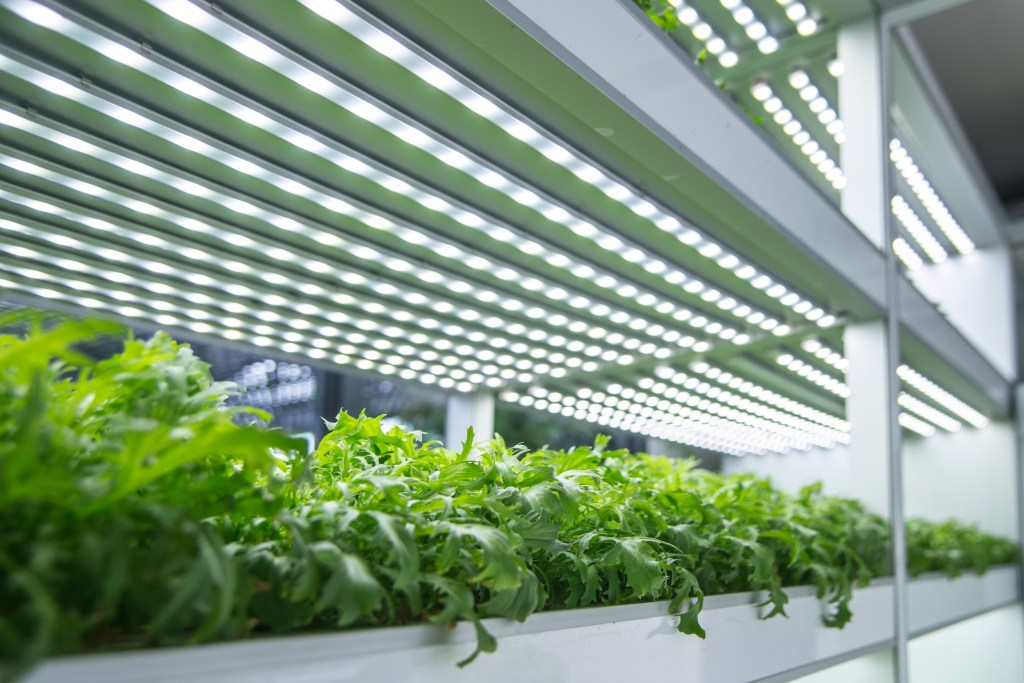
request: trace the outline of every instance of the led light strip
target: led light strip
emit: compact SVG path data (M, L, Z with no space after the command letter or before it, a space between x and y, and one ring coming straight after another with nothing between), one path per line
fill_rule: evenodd
M670 405L663 409L626 398L627 393L636 391L631 387L624 387L619 384L612 384L607 389L608 395L605 405L615 399L619 408L627 406L623 425L628 427L633 422L653 430L658 427L682 427L691 421L739 430L738 439L743 440L752 440L761 445L773 449L784 450L795 447L807 448L813 438L799 431L780 426L768 420L758 418L747 413L721 404L710 399L681 391L675 395L674 401L653 396L648 399L660 404L664 401ZM679 415L673 415L672 405L679 405ZM690 412L685 414L688 407Z
M779 5L785 9L786 16L796 27L798 33L803 36L807 36L816 32L818 28L818 23L810 14L807 9L806 5L798 0L776 0Z
M701 16L697 9L690 4L681 0L669 0L670 4L675 8L676 16L682 24L689 28L692 35L701 42L710 54L714 55L721 66L725 68L730 68L736 65L739 60L738 56L733 50L729 49L727 44ZM316 0L300 0L313 10L312 4L316 4Z
M164 327L175 326L203 334L215 334L232 341L245 341L259 347L278 347L284 352L318 359L329 358L341 365L350 365L362 370L386 375L399 374L404 379L417 379L429 384L436 383L445 388L458 388L461 392L476 389L474 382L458 382L456 378L468 375L460 369L433 366L445 375L441 377L415 370L415 366L396 351L388 355L374 348L358 349L349 342L336 347L341 352L331 355L324 346L311 346L307 338L264 325L247 323L239 318L226 318L197 321L194 317L195 309L186 309L155 297L150 292L140 297L125 291L109 292L100 286L91 286L80 281L67 281L67 275L50 273L34 269L0 263L0 269L26 279L47 283L49 288L6 280L0 280L0 287L44 298L65 300L90 309L109 311L122 317L146 319ZM145 310L143 306L156 302L161 306L156 310ZM361 357L353 358L347 353L359 353ZM426 368L426 362L420 360L419 368ZM400 369L403 364L409 367Z
M740 437L741 431L736 424L730 423L724 428L717 427L718 422L713 423L710 416L705 416L687 408L687 422L673 423L673 428L661 428L640 423L624 410L603 406L585 401L577 401L575 396L564 397L565 403L513 392L503 392L498 399L536 410L542 410L583 421L614 428L666 439L675 442L740 456L749 453L761 454L767 452L763 447L754 445L752 440Z
M939 405L947 409L966 422L976 428L985 427L989 421L986 417L920 373L905 365L900 365L897 369L897 375L905 383Z
M696 373L773 407L790 413L840 434L839 440L847 439L850 426L847 421L788 398L716 366L703 362L692 363L690 369Z
M637 384L640 388L668 398L683 401L714 400L718 403L708 404L719 414L730 407L743 412L730 414L731 419L742 421L767 431L799 439L801 443L809 440L813 444L829 447L843 436L834 431L734 393L713 380L709 383L698 378L668 368L673 374L653 383L650 378L644 378ZM700 405L690 402L691 407Z
M618 407L648 417L659 411L673 415L683 408L715 417L723 415L732 421L769 432L780 438L796 439L800 443L808 442L832 443L843 435L817 425L783 415L781 423L779 412L766 405L741 399L713 385L669 368L660 368L664 381L649 377L638 380L637 389L614 383L607 388L607 394L586 388L580 389L576 401L589 401L613 408ZM546 395L541 387L530 390L537 395ZM662 414L658 419L665 419Z
M576 340L567 340L559 335L552 336L541 330L515 330L522 325L502 321L472 308L455 307L449 300L429 297L418 291L405 290L393 285L369 280L360 274L331 266L317 267L315 262L291 254L274 243L261 241L193 217L180 214L161 202L143 203L133 197L44 168L21 159L16 159L0 154L0 164L13 168L105 200L138 213L140 218L157 217L188 230L219 240L229 247L257 257L266 255L296 263L319 274L328 275L344 287L354 286L367 290L359 297L378 308L377 295L381 295L389 307L397 309L410 304L420 307L429 314L451 313L463 322L481 321L488 328L505 326L510 334L532 340L538 338L571 351L582 351L585 338L589 344L588 353L597 356L611 351L593 345L588 334ZM5 191L0 197L44 213L61 215L95 229L119 233L150 245L164 245L168 242L155 234L140 235L138 226L124 227L118 232L118 226L102 217L84 214L41 201L30 194ZM519 300L502 298L488 290L447 278L444 274L422 266L417 268L417 274L426 281L443 284L454 291L470 291L481 300L497 302L500 307L512 311L521 311L529 318L545 318L556 313L537 307L527 307ZM296 280L294 273L277 272L271 267L262 266L260 276L266 281L292 290L306 299L322 299L328 307L340 302L340 294L313 283ZM177 245L175 253L192 260L214 263L234 272L249 272L252 268L237 261L218 262L202 250ZM645 348L639 340L601 330L601 334L627 348L658 353L655 349ZM563 315L553 319L554 324L569 325L571 331L582 332L583 322L571 322ZM348 248L361 258L368 255L358 247L341 242L334 245ZM494 337L495 344L504 343L500 337ZM597 364L589 364L590 371L597 370ZM609 356L605 360L617 359Z
M851 392L848 386L839 379L788 353L781 353L776 356L776 362L800 377L844 399L849 397Z
M723 393L706 383L696 388L697 393L691 393L644 377L639 386L664 392L664 398L618 384L609 385L606 393L585 387L578 390L575 396L566 396L537 387L518 399L523 406L535 405L539 399L545 401L548 408L554 403L558 408L552 411L574 416L584 411L600 423L603 414L609 426L650 434L656 431L674 440L687 441L672 432L695 422L709 423L726 428L735 446L760 453L763 448L780 452L794 448L806 449L814 445L834 446L835 440L787 427L712 400Z
M353 218L374 229L407 234L409 241L452 258L458 257L479 270L490 273L506 272L506 280L556 301L562 301L570 295L555 283L545 282L534 276L525 278L512 268L502 270L479 254L471 253L452 243L436 240L408 226L400 226L391 219L358 206L356 200L338 193L315 188L304 179L286 172L275 172L264 162L256 163L244 153L226 151L203 140L203 136L194 132L184 133L159 121L156 115L144 116L115 103L109 103L91 93L98 91L95 87L87 92L70 83L0 55L0 68L40 86L59 93L116 119L168 140L191 151L200 153L236 171L257 177L274 186L312 201L329 210ZM601 273L582 263L572 273L580 274L613 294L634 296L637 303L651 307L662 313L671 313L674 319L694 328L739 343L750 338L687 308L679 307L648 292L643 292L606 273ZM723 298L717 290L707 289L698 281L690 280L683 289L700 294L706 301L717 302L720 309L731 306L733 311L752 311L748 306L736 306L735 299ZM594 310L607 310L608 315L639 323L631 329L645 331L658 326L656 322L588 302ZM746 318L759 320L762 329L779 329L788 332L788 327L753 310ZM571 263L563 254L549 253L546 260L566 266ZM40 135L37 127L31 128L8 115L6 123ZM136 164L127 166L127 170L150 176L153 172ZM265 220L272 222L276 211L262 210ZM242 201L241 207L252 214L251 203ZM520 241L510 230L504 230L515 241ZM199 184L185 180L194 191ZM503 231L500 225L481 223ZM175 176L178 185L184 182Z
M465 343L456 344L446 337L423 334L421 326L408 327L393 323L383 325L372 319L355 317L337 310L327 313L309 304L268 306L263 302L268 295L257 288L212 280L203 274L181 270L163 261L136 259L109 247L94 249L97 255L112 264L111 268L98 268L73 258L84 253L78 248L88 245L61 238L59 256L15 243L1 243L0 249L25 263L35 261L36 268L15 270L20 274L61 284L71 271L76 277L91 276L96 283L117 282L119 289L109 294L112 298L165 312L178 312L192 319L209 321L214 316L224 326L245 329L259 335L277 334L289 342L309 342L317 335L341 336L346 342L341 351L367 357L395 347L394 339L408 340L408 348L415 357L452 366L448 375L461 380L464 368L481 371L469 381L493 388L501 387L505 379L534 377L529 373L519 373L510 366L525 361L526 367L546 373L551 367L523 356L527 349L514 350L500 358L488 349ZM39 230L0 218L0 229L38 237ZM76 279L69 287L94 294L103 287ZM258 309L240 302L240 297L262 302ZM147 301L154 293L164 298L151 304ZM66 272L54 274L45 273L54 266ZM141 297L129 291L134 287L147 293ZM145 273L160 273L161 280L147 277ZM224 309L218 313L209 313L210 306ZM477 361L488 358L495 362L482 365ZM329 348L329 342L324 345L313 343L318 348ZM435 349L451 352L442 357ZM222 293L231 294L235 300L227 300ZM359 350L353 344L372 347ZM292 318L298 312L303 318ZM180 304L170 303L180 298Z
M794 423L810 427L809 431L799 427L794 427L784 423L785 414L782 422L776 421L780 416L779 412L765 405L744 399L714 385L680 373L667 379L676 386L668 385L663 382L656 382L646 390L665 395L665 399L710 414L715 420L724 419L757 430L763 434L761 444L776 450L785 450L792 447L807 448L813 445L828 447L835 444L835 436L823 428L798 421ZM638 385L643 389L648 385L650 378L643 378ZM653 395L650 400L659 398Z
M931 217L956 250L961 254L967 254L974 250L975 245L958 223L917 165L902 142L897 137L890 140L890 159L925 207Z
M189 292L180 304L173 303L181 286L172 288L160 281L138 278L119 271L107 273L82 267L77 272L89 272L96 284L69 278L66 273L49 273L16 265L7 265L0 262L0 269L23 278L48 282L53 287L71 289L78 304L90 308L103 308L128 317L148 315L161 325L186 325L198 332L207 333L214 327L225 331L224 338L236 340L247 334L260 346L278 345L285 353L302 354L317 359L328 358L328 349L333 349L332 361L368 370L365 360L375 365L382 360L397 367L405 366L417 373L434 373L424 381L433 382L440 376L465 381L459 390L468 391L479 386L498 388L504 383L495 375L500 372L496 365L483 365L471 359L437 353L434 348L452 348L434 344L424 335L411 335L422 339L399 337L403 342L395 343L388 337L376 337L366 328L353 327L354 331L344 333L344 343L336 344L297 329L307 330L311 326L306 318L287 319L293 312L287 309L269 325L264 317L256 318L242 313L245 307L226 305L232 316L210 313L204 309L196 308L193 300L200 292ZM32 250L0 244L1 249L22 259L29 258ZM111 292L106 284L115 275L122 288ZM34 292L39 286L11 283L12 287ZM134 294L127 285L136 286L144 290L141 294ZM337 335L341 330L332 327L331 335ZM412 343L428 345L415 347Z
M288 217L276 209L262 209L251 202L220 194L210 187L170 175L151 165L101 149L92 144L43 127L36 120L30 121L0 108L0 125L7 123L105 161L117 167L169 185L182 191L201 196L241 215L248 221L257 218L276 228L309 235L318 242L333 247L344 246L345 242L335 234L308 228L305 223ZM454 291L471 292L481 300L500 301L504 308L523 310L516 300L499 296L484 287L467 283L449 272L439 273L425 266L414 266L407 261L366 247L352 247L352 252L360 258L376 260L390 269L405 272L415 271L419 278L443 284ZM624 313L582 297L570 297L567 303L576 307L590 305L589 312L604 317L617 324L629 324L630 328L666 340L673 340L678 347L709 348L707 343L662 327L653 322L629 317ZM595 331L600 329L561 314L535 306L525 308L525 313L576 332ZM204 222L193 219L169 216L168 220L191 231L215 235L233 245L242 246L253 241L249 238L217 231ZM486 260L470 258L465 264L501 279L516 279L521 276L513 269L488 267ZM162 211L151 202L129 201L124 205L147 215L158 215ZM304 259L303 264L322 273L342 273L328 264ZM646 348L644 344L628 344L634 348L652 352L656 356L666 357L673 352L662 347ZM70 183L69 187L91 194L96 193L95 184ZM39 173L38 167L29 168L17 163L16 168L28 173ZM706 318L698 317L692 321L695 326L709 325ZM619 333L611 333L608 337L626 345L631 339L618 340ZM395 233L409 240L402 232L399 228ZM276 248L268 243L267 248Z
M896 237L893 242L893 250L902 263L911 271L916 270L924 266L924 262L920 256L906 240L901 237Z
M898 422L904 428L926 438L933 436L936 432L935 428L926 422L917 418L910 414L901 412L898 416Z
M225 339L237 340L248 334L262 347L277 344L287 353L304 353L316 359L328 358L330 348L340 354L358 354L372 361L381 358L385 352L403 346L415 353L421 350L409 343L396 346L384 337L372 338L357 330L344 335L345 343L337 344L296 331L311 326L306 318L275 317L273 325L267 323L265 318L254 318L242 311L253 312L248 307L227 305L231 315L197 307L195 299L203 294L200 287L179 295L179 287L171 287L161 280L146 279L121 271L105 272L77 262L76 277L91 277L92 281L69 278L67 273L47 271L24 267L26 261L38 255L33 249L5 244L0 249L20 259L14 266L0 259L0 269L12 276L42 282L74 292L67 297L77 297L76 302L88 308L105 309L126 317L147 315L162 325L181 325L186 320L196 331L207 332L214 327L225 332ZM461 369L437 364L438 371L458 380L468 375ZM40 291L40 286L23 283L9 282L10 287L32 292ZM426 359L441 361L441 356L427 347ZM460 359L453 356L444 358L443 363L454 367ZM119 289L109 291L108 280L118 281ZM335 355L336 360L353 361L349 355ZM281 326L296 323L302 326L284 330ZM481 374L474 380L482 382L485 375ZM51 297L44 287L42 296ZM343 330L333 328L332 336ZM424 360L421 365L424 369L428 361ZM42 269L48 264L39 263Z
M452 143L415 122L407 122L367 97L341 85L337 77L328 78L292 59L265 37L258 38L218 20L186 0L147 0L157 8L282 75L459 170L484 185L501 192L553 222L560 224L609 252L639 266L673 286L687 284L682 288L735 317L740 306L724 307L718 302L735 302L734 298L659 258L656 254L625 242L621 238L503 171L455 147ZM37 8L53 11L29 0L5 0L4 4L27 19L37 21L109 57L159 79L186 94L217 107L243 121L341 166L378 182L368 170L375 166L366 159L343 153L341 163L324 142L294 128L279 132L281 117L272 117L195 80L132 53L132 58L121 59L129 48L77 25L58 14L42 16ZM512 235L514 231L467 208L458 206L449 198L421 196L412 190L424 191L403 179L380 181L385 188L411 198L430 209L444 213L455 210L454 218L465 226L490 234ZM789 327L746 304L747 321L767 331L788 334ZM587 279L616 294L636 286L619 283L614 276L591 271ZM638 292L637 301L650 300L648 306L673 307L674 303L651 292ZM657 207L639 198L626 206L648 218ZM629 189L618 185L603 188L616 197ZM739 331L723 327L724 339L735 340ZM139 122L129 115L124 122L131 124ZM549 251L538 243L531 248ZM511 241L522 242L525 238L520 235ZM780 297L790 293L783 287ZM579 278L583 269L572 272ZM751 315L761 322L750 322Z
M801 69L795 69L789 74L788 81L791 87L798 92L801 99L807 103L809 109L826 128L827 132L832 135L837 144L843 144L846 138L843 121L839 117L836 111L830 104L825 97L821 95L817 86L813 83L805 70ZM816 163L813 158L811 158L812 163Z
M955 415L975 428L982 428L988 424L988 418L904 363L897 368L897 376L906 384ZM801 343L802 348L834 367L845 372L849 363L839 352L812 338ZM952 426L952 418L945 416L946 425ZM917 400L910 396L911 401Z
M741 0L720 0L722 6L730 12L735 22L744 29L747 36L756 43L759 50L765 54L770 54L776 51L779 46L778 40L770 34L766 27L755 14L752 9Z
M891 211L933 263L942 263L947 259L948 255L946 251L924 224L903 197L897 194L891 199Z
M340 332L337 326L376 340L403 339L430 349L449 351L470 360L470 364L493 363L493 371L485 372L508 380L530 381L534 375L513 369L513 364L521 371L530 370L546 375L553 369L548 364L565 358L565 354L553 354L547 349L522 343L502 344L507 350L499 354L480 344L493 345L489 336L468 334L461 325L446 324L431 318L415 320L400 315L382 324L372 319L355 317L338 304L326 310L305 300L297 305L260 287L213 279L204 273L182 269L157 257L129 255L114 248L116 243L102 247L20 222L0 218L0 230L9 235L25 235L44 244L59 245L60 251L43 255L32 246L21 246L12 243L0 244L0 249L22 259L37 259L44 268L51 263L71 273L89 273L101 282L108 279L122 285L131 284L165 296L182 290L188 303L216 306L225 310L221 315L248 315L266 323L275 323L299 312L304 316L301 320L291 320L289 330L305 330L317 325L317 334L332 336ZM389 316L392 312L383 307L361 306L355 301L354 306L365 309L359 315ZM129 274L129 267L143 273L158 273L175 286ZM112 268L96 268L72 257L79 255L85 259L98 258L111 264ZM239 298L257 301L257 306L242 304ZM584 362L583 358L572 356L575 367ZM466 341L451 338L465 335ZM305 338L310 333L302 333L299 338ZM510 366L499 370L498 365Z
M952 432L958 431L962 426L960 422L948 415L938 410L918 399L904 392L898 396L898 404L902 407L947 431Z
M363 18L357 9L350 9L333 0L299 0L309 9L385 56L530 147L641 217L720 267L745 280L797 314L826 328L836 323L835 318L797 293L791 291L737 256L637 189L632 187L623 179L602 168L578 150L573 149L485 90L467 80L441 61L395 38ZM681 13L684 19L689 17L684 8Z
M848 367L848 361L836 350L826 345L816 338L809 338L801 341L801 348L805 351L812 354L832 367L845 373Z
M985 427L989 421L985 416L956 397L920 373L904 364L897 367L897 375L900 380L932 401L946 409L975 428ZM812 338L803 341L801 347L835 368L845 372L848 367L848 362L839 352ZM913 406L924 406L924 410L935 411L923 416L929 419L934 416L943 422L935 422L945 429L958 425L949 431L959 430L959 423L954 419L920 401L912 396L905 394Z
M846 186L847 181L841 169L828 155L794 115L775 94L770 85L764 81L757 81L751 88L751 95L761 103L766 112L773 115L773 119L809 159L819 159L815 164L817 169L832 185L837 190L841 190Z
M407 291L389 284L373 282L356 273L297 256L273 243L261 241L176 212L159 201L143 202L99 185L53 171L27 161L0 154L1 164L111 202L140 214L140 218L159 217L177 226L221 241L233 248L257 256L268 254L297 264L345 285L355 285L366 289L369 298L382 293L388 298L388 305L394 308L396 303L420 303L430 312L451 312L464 321L481 320L481 312L473 308L456 308L448 300L432 299L419 292ZM417 265L416 271L419 278L444 285L453 291L472 292L477 299L497 302L506 310L521 310L529 317L567 326L569 331L583 332L584 323L536 306L527 306L519 301L461 281L448 274ZM6 193L4 199L50 214L66 213L67 218L104 231L114 230L116 226L108 220L69 211L38 200ZM323 296L328 307L337 302L320 286L295 280L294 274L275 272L267 266L263 276L269 282L293 289L305 297ZM540 330L524 330L520 333L530 339L540 335L547 342L570 349L581 342L570 341L559 335L550 335ZM331 233L332 246L345 247L360 258L372 257L368 247L349 244ZM629 348L638 348L659 354L659 349L645 348L638 340L611 333L609 337ZM207 198L231 210L239 210L231 198L219 196L204 184ZM201 250L185 248L175 252L192 260L209 261L209 255ZM388 262L393 270L409 271L413 265L392 257ZM236 261L222 263L230 270L247 271L249 267ZM275 214L269 223L278 226L284 218L299 226L299 221ZM602 358L609 361L623 356L612 357L608 349L592 350L593 355L609 354ZM247 208L239 213L251 220L257 213ZM154 177L158 171L152 168L146 177ZM506 324L507 330L516 333L513 325ZM587 367L595 371L598 365L590 363ZM150 236L151 242L162 238Z
M239 321L233 321L231 326L190 318L191 310L182 310L164 302L161 308L181 314L177 317L167 312L151 311L124 303L137 301L141 305L161 300L148 297L114 299L104 291L95 291L85 295L66 284L63 277L20 267L0 265L0 272L13 273L20 278L44 281L49 286L41 286L0 277L0 288L18 291L30 296L67 302L75 306L102 311L124 318L151 322L161 327L176 327L204 335L216 335L220 338L247 343L263 348L276 347L286 353L317 359L326 359L341 365L350 365L364 371L387 375L395 375L407 380L415 380L428 384L436 384L442 388L468 392L478 388L471 381L457 381L452 375L452 368L442 368L447 375L441 377L413 368L413 364L397 353L386 356L372 349L362 352L363 357L354 358L344 353L330 354L322 348L287 340L284 336L259 326L258 330ZM341 345L346 348L355 348L350 345Z
M825 439L828 443L814 443L829 446L848 437L833 425L822 425L807 413L799 416L795 415L796 406L790 404L784 412L782 398L740 377L702 362L697 362L690 365L693 372L710 380L713 384L666 366L659 367L654 374L665 382L669 381L682 388L753 414L761 418ZM733 389L758 399L753 401L729 390Z

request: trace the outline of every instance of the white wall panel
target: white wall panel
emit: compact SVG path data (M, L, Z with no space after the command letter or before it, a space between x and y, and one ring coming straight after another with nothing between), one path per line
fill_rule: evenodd
M722 463L723 472L729 473L740 472L749 472L762 476L770 477L776 485L786 491L795 492L805 485L820 481L826 493L834 495L852 496L849 480L849 449L841 445L829 450L817 448L805 452L793 451L783 454L769 454L761 456L723 456Z
M949 320L1005 377L1012 378L1017 374L1013 272L1009 253L1002 247L975 251L969 254L952 258L943 263L926 266L910 274L911 279L926 298L936 303Z
M795 683L888 683L893 680L893 659L892 650L887 649L857 658L801 678L794 679Z
M941 432L927 439L905 439L903 447L904 464L905 506L907 516L918 516L938 520L954 517L959 520L976 523L988 532L1014 537L1018 536L1017 492L1015 438L1013 427L1007 423L994 422L981 429L966 428L954 433Z
M1018 604L991 612L911 640L908 645L909 669L909 683L962 683L970 681L989 683L1018 683L1024 679L1024 653L1021 645L1024 640L1024 613Z

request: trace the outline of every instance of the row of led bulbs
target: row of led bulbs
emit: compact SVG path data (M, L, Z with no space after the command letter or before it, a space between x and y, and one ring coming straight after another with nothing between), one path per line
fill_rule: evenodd
M718 62L724 69L733 67L740 62L739 56L702 16L694 5L683 0L669 0L675 9L677 18ZM771 54L779 49L779 39L770 32L751 7L741 0L720 0L722 6L729 11L735 23L741 27L748 38L755 43L759 51L764 54ZM799 0L777 0L779 5L784 8L786 16L795 26L797 33L802 36L807 36L816 32L819 24L811 15L805 4Z
M473 91L462 103L498 123L505 122L506 131L531 144L548 158L559 163L668 232L724 268L745 279L807 319L827 326L835 320L826 313L735 257L642 198L520 120L508 124L509 114L479 93ZM164 80L181 91L208 100L224 96L150 61L102 36L87 34L87 30L33 2L16 2L15 9L31 20L50 26L126 64ZM239 37L237 29L228 30L190 2L154 2L159 8L226 41L231 46L254 58L273 64L284 57L249 36ZM672 284L684 283L684 289L756 326L785 335L788 327L676 270L664 276ZM438 146L438 141L403 122L388 119L385 112L360 100L347 102L355 113L385 126L399 137L428 150ZM577 232L594 238L598 244L632 259L650 271L664 272L666 265L636 249L624 249L622 241L608 234L600 234L594 225L578 221L568 223ZM545 205L537 193L521 188L512 195L538 207L548 219L570 221L562 207ZM416 55L416 64L407 64L434 86L451 89L442 71ZM224 109L250 122L267 123L267 116L233 101L224 103ZM412 53L395 50L396 42L381 39L379 33L367 37L368 44L386 54L402 58ZM745 335L714 321L707 323L710 333L743 344ZM474 161L451 149L435 150L442 160L461 167ZM589 273L594 282L627 294L631 287L599 273ZM336 83L313 79L304 74L299 83L322 93L339 88ZM295 144L317 150L322 143L293 132L288 137ZM499 226L489 231L490 236L509 239L516 245L524 239ZM178 135L168 137L199 151L209 151L204 145ZM478 223L462 209L455 208L452 216L464 224ZM684 309L674 308L674 318L687 320L687 314L699 325L701 318ZM120 118L129 123L141 123L136 112L117 111ZM424 206L448 208L443 199L424 198ZM295 181L288 178L273 178L281 188L295 187ZM343 163L352 169L365 171L360 160L346 159ZM650 300L662 313L672 308L667 301ZM231 164L248 172L260 172L243 161ZM494 169L478 169L482 180L494 177ZM384 183L402 191L409 189L385 178ZM321 10L326 6L341 7L333 3L307 3ZM533 291L558 292L558 288L539 286ZM330 197L324 205L330 207L344 204ZM547 253L548 260L560 258L559 254ZM295 189L308 197L308 187ZM284 72L295 65L291 63L280 66ZM638 300L651 297L638 292ZM507 182L508 177L490 183ZM67 84L55 88L66 91ZM351 93L342 93L352 101Z
M827 106L827 101L823 106L818 102L822 100L813 94L808 94L804 99L809 102L813 112L819 114L819 118L823 116L830 119L827 123L837 123L842 124L838 120L829 116L830 113L834 115L834 110ZM798 76L791 79L791 83L794 87L798 87L802 90L801 95L803 97L805 92L809 93L807 84L801 85L803 79ZM740 3L730 3L727 6L740 12L742 17L746 17L746 13L741 11L746 7ZM815 149L807 152L809 156L816 154L819 150ZM774 113L778 114L782 109L776 109ZM835 132L841 133L841 128ZM774 103L769 106L775 107ZM756 28L754 32L759 32ZM769 100L770 96L764 100ZM739 17L736 21L740 21ZM714 251L714 248L709 251ZM824 119L822 122L825 123Z
M960 254L970 253L975 246L899 139L893 138L890 144L890 159L940 230ZM847 183L842 171L807 131L791 110L787 108L766 81L760 80L753 84L750 94L761 103L765 110L836 189L841 190ZM845 134L842 120L803 68L796 68L789 73L788 82L795 89L810 111L833 137L837 144L845 143ZM944 262L949 254L905 199L897 193L892 199L892 213L932 263ZM892 245L896 255L909 270L916 270L925 264L911 243L899 236ZM833 59L828 66L829 73L836 78L842 75L844 68L840 61Z
M934 425L951 432L959 430L962 426L960 419L976 428L984 427L989 422L982 414L915 370L904 364L897 368L897 376L906 385L912 388L936 404L953 413L954 417L903 391L897 396L900 407L913 414L910 419L902 420L901 424L923 436L932 436L935 432ZM776 356L777 363L807 380L823 387L844 398L850 395L850 389L837 378L790 353L784 352ZM845 372L849 363L840 353L813 337L801 343L801 349L839 371Z
M846 421L790 399L709 363L695 361L685 373L664 365L656 368L654 377L640 378L634 387L613 383L604 390L581 387L572 395L535 387L524 393L504 392L501 399L619 429L658 436L683 443L737 454L787 451L793 448L828 447L848 441L849 426ZM705 431L695 430L694 425L706 425Z

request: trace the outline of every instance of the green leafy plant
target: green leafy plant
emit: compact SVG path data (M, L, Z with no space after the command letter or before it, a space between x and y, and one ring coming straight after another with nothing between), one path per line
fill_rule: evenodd
M235 600L238 577L219 537L207 519L274 515L281 504L275 454L294 451L298 443L280 433L238 426L231 419L240 411L222 406L232 388L212 381L207 366L162 333L145 342L128 338L122 353L96 363L79 351L81 343L120 332L110 324L70 321L45 330L23 314L0 319L0 326L16 323L35 325L27 337L0 336L0 605L0 658L18 667L47 655L129 639L164 644L240 635L247 630L247 616Z
M15 672L48 655L99 648L201 642L264 633L418 622L471 622L478 644L465 662L497 646L482 619L498 616L522 620L537 611L666 599L682 633L705 635L698 618L706 595L762 590L764 617L786 613L786 586L813 585L823 602L825 624L840 627L852 618L849 606L855 588L889 572L889 527L856 501L823 495L818 485L790 495L751 475L720 475L697 467L695 461L607 450L607 438L577 449L533 451L495 439L452 450L376 418L340 412L314 454L305 455L303 441L238 421L240 409L224 405L235 388L212 380L207 366L165 335L123 341L123 352L93 362L81 349L97 335L121 335L117 329L102 323L70 322L0 337L0 605L0 659ZM982 571L995 562L1015 560L1015 545L961 527L923 524L909 527L912 570Z
M906 540L908 551L908 570L912 577L928 572L942 572L953 579L967 572L983 574L995 565L1019 562L1019 548L1013 541L983 532L978 527L953 520L938 522L912 517L906 521Z
M417 616L435 621L463 618L478 626L478 652L493 649L494 643L479 622L480 617L500 616L521 620L537 610L667 599L680 614L679 630L704 636L698 617L706 593L766 590L769 616L784 613L786 584L813 583L830 606L825 622L839 627L848 621L852 588L885 571L888 530L882 520L865 512L857 502L825 497L814 487L793 498L775 490L767 481L745 476L722 476L694 468L694 462L605 450L606 440L566 452L506 447L500 439L456 453L397 429L383 431L380 419L341 413L317 451L314 469L316 484L276 519L230 530L239 557L260 588L255 617L275 631L316 624L391 624ZM354 583L356 590L336 591L331 587Z
M666 0L634 0L637 6L641 8L656 25L666 31L676 29L679 25L679 21L674 6Z

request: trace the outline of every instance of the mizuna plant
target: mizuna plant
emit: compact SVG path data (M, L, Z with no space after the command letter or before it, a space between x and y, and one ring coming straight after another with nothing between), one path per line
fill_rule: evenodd
M277 514L285 502L279 489L298 472L278 475L276 453L297 453L298 443L282 434L234 424L232 419L240 410L222 406L232 387L213 382L206 365L161 333L146 342L126 339L122 353L97 363L81 353L81 345L120 331L108 324L88 322L66 322L50 329L35 327L24 337L0 336L0 606L0 660L14 670L50 654L129 641L165 644L238 636L249 630L237 569L210 519L229 520ZM0 318L0 328L36 324L23 314Z
M635 4L643 10L655 24L664 30L669 31L673 30L679 26L679 21L676 12L675 6L666 0L634 0Z
M994 565L1019 562L1019 547L1013 541L983 532L974 525L969 525L953 520L935 522L913 517L906 522L906 534L908 550L908 570L912 577L928 572L941 572L953 579L967 572L983 574Z
M888 571L888 525L855 501L826 496L815 486L791 496L752 476L717 474L696 468L696 462L608 450L606 439L565 452L509 447L499 438L451 451L398 428L384 429L381 419L340 413L313 455L279 432L236 424L238 410L224 407L232 387L213 382L206 365L164 335L124 342L124 352L96 363L75 350L95 335L115 332L105 324L74 322L0 339L0 605L0 656L14 672L47 655L101 647L210 641L263 632L464 620L476 626L477 648L466 661L497 646L481 619L497 616L523 620L535 611L667 599L681 632L705 636L698 619L706 594L763 590L765 617L785 613L785 586L813 584L826 607L824 623L840 627L850 620L853 589ZM951 567L938 549L928 561Z

